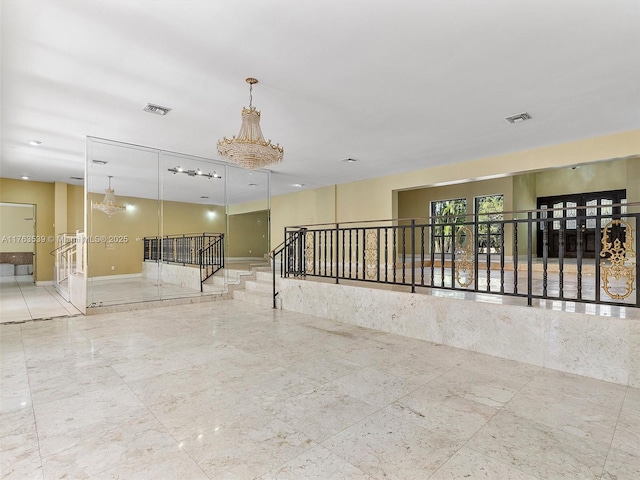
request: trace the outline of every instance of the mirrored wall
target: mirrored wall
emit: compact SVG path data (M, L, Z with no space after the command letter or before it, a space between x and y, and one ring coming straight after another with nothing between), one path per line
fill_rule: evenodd
M248 268L261 260L269 249L269 171L248 171L221 161L91 137L87 141L87 155L85 181L86 200L87 286L87 307L95 307L208 295L225 294L237 278L236 270Z

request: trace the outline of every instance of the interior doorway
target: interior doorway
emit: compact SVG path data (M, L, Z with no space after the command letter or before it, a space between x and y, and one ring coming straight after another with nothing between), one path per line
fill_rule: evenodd
M6 203L2 202L0 206L0 276L5 277L22 276L20 277L33 276L35 265L36 244L45 242L36 234L35 205L30 204Z
M595 258L597 243L600 239L600 231L610 219L606 218L600 218L601 226L597 225L597 215L613 215L623 213L619 204L626 203L626 190L612 190L610 191L585 193L543 197L537 198L537 208L542 210L549 209L546 217L549 221L548 257L555 258L559 257L560 243L560 231L564 232L564 257L576 259L578 251L578 229L582 235L581 249L583 258ZM537 257L543 257L543 229L539 228L537 234ZM597 205L603 206L598 213ZM553 209L567 209L565 210L551 210Z

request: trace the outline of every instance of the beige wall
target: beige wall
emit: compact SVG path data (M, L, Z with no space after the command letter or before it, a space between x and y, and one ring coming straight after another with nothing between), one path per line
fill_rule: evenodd
M336 222L336 186L330 186L312 190L303 191L274 197L271 200L271 249L280 244L284 237L284 228L287 226L304 225Z
M292 194L273 197L271 203L272 207L271 246L275 246L282 242L284 227L304 223L319 223L325 221L351 221L387 219L397 216L394 201L395 191L488 179L494 177L501 177L524 173L531 173L551 168L568 167L572 165L640 156L640 130L625 132L486 158L474 159L453 165L446 165L395 175ZM636 167L630 168L627 162L627 188L638 189L632 185L640 183ZM319 206L316 200L322 193L332 188L336 189L335 202L327 202ZM629 177L629 173L636 176Z
M208 205L179 202L163 201L163 214L162 235L170 235L188 233L226 233L226 223L225 210L223 206L215 205Z
M228 216L227 256L232 257L262 257L269 251L268 236L269 211L262 211L245 213Z
M89 277L101 277L105 276L141 273L143 258L143 238L148 236L169 235L189 233L226 233L225 207L175 202L151 200L133 197L117 196L118 204L130 206L126 212L110 217L97 210L91 210L88 232L87 233L91 240L103 238L114 240L109 243L95 242L89 243L88 258ZM89 194L89 201L101 202L103 194ZM159 208L162 208L162 226L160 226Z
M512 210L514 211L531 210L536 209L537 187L537 174L532 173L530 174L524 174L513 177L513 195Z
M34 218L35 214L33 205L13 204L0 205L0 252L29 252L34 253L36 243Z
M512 211L533 210L537 208L537 174L531 173L527 174L517 175L513 177L513 196ZM526 254L528 231L528 226L525 222L518 225L518 245L521 250L518 255ZM513 235L512 227L506 226L505 231L507 238ZM532 249L535 253L537 242L536 235L533 235L532 242ZM510 242L512 247L513 242Z
M640 202L640 155L639 157L627 160L627 169L626 173L627 181L627 198L628 202Z
M536 173L536 192L538 197L568 194L573 194L611 190L625 189L628 185L626 171L627 160L616 160L618 161L598 162L581 166L575 169L568 167L558 168Z
M79 230L84 230L84 186L67 185L67 233L73 233Z
M67 199L67 184L62 182L54 182L54 226L56 241L62 234L69 233L67 229L67 216L68 218L67 208L68 204ZM59 246L59 242L57 242L55 246Z
M34 279L38 281L51 281L53 277L54 258L50 253L54 248L54 183L48 183L0 178L0 202L32 204L36 205L36 230L35 235L46 240L45 242L38 242L35 246L35 256Z
M227 215L233 215L261 211L269 210L269 199L262 199L260 200L242 203L240 204L228 205L227 210Z

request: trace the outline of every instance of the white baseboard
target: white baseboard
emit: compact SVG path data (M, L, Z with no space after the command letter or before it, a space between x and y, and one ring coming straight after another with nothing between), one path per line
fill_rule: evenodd
M227 261L230 262L264 262L267 260L263 257L227 257Z
M93 277L89 277L88 280L120 280L134 278L139 278L143 277L141 273L136 273L134 274L126 274L112 275Z
M35 282L36 286L47 286L54 285L54 282L52 281L37 281Z

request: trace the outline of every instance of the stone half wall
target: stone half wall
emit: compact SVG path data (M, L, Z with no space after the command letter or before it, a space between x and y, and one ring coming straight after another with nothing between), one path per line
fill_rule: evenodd
M157 262L143 262L141 275L145 278L157 279L159 275L158 270L162 271L160 280L164 283L179 285L181 287L196 290L200 290L200 271L198 267L169 264L163 263L159 265Z
M634 387L640 387L640 309L626 308L626 318L560 311L549 308L492 303L420 293L416 294L373 288L282 278L279 293L282 309L307 314L459 348Z

